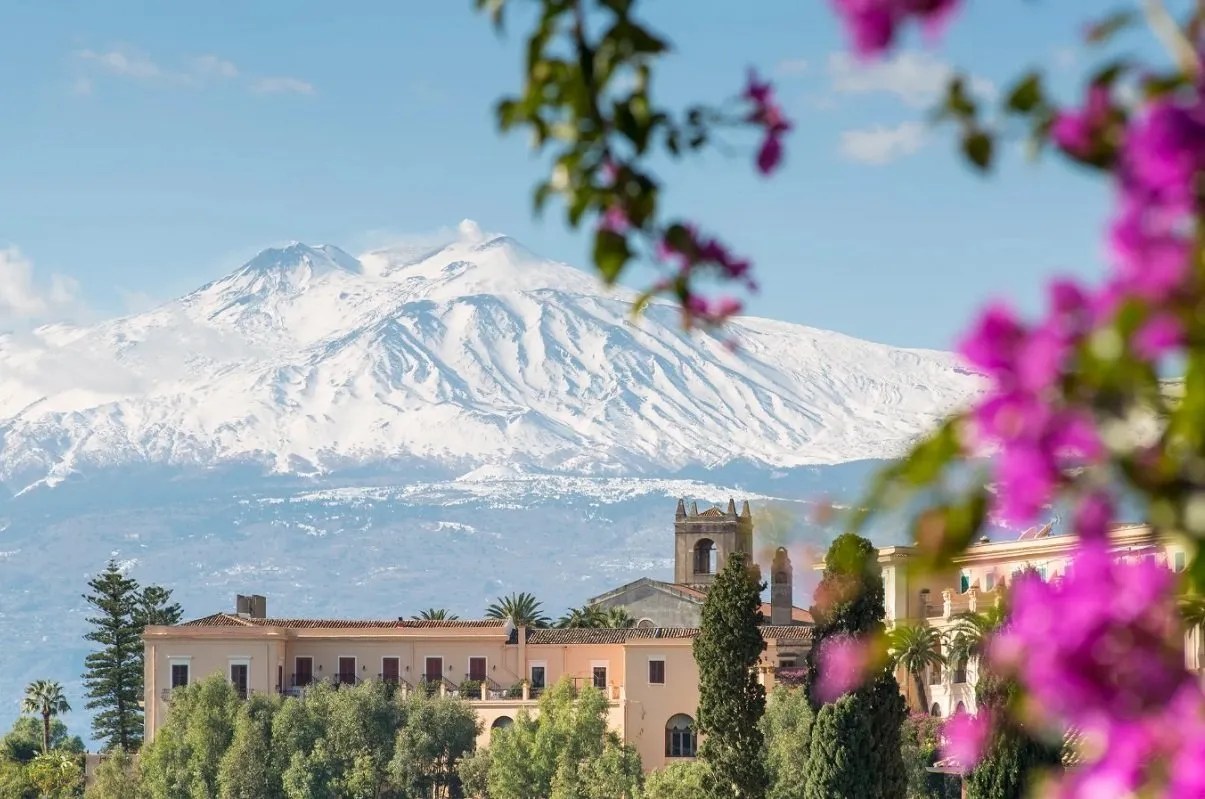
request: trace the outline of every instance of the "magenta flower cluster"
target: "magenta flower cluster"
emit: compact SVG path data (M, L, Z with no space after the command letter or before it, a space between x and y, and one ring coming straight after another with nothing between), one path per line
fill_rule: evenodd
M1058 404L1056 386L1076 345L1085 337L1091 319L1089 303L1083 291L1073 283L1058 280L1050 289L1050 310L1045 320L1034 327L1025 327L1007 307L998 304L988 307L959 348L965 359L988 376L991 382L987 396L972 410L973 436L978 447L999 449L995 467L998 489L993 514L1008 522L1023 523L1031 521L1052 499L1068 466L1098 457L1103 451L1090 418L1083 411Z
M870 649L866 642L856 637L848 635L836 635L824 639L819 645L817 653L817 678L814 690L818 700L825 703L831 702L858 687L864 680L870 660Z
M946 21L959 4L959 0L831 0L852 39L855 52L864 57L872 57L889 49L896 40L900 29L910 21L920 21L929 35L933 36L940 32Z
M1152 560L1126 560L1108 551L1107 534L1114 508L1109 491L1082 486L1067 468L1106 456L1089 405L1063 390L1090 342L1095 357L1126 352L1153 365L1185 345L1185 324L1205 296L1192 266L1193 237L1205 210L1205 86L1199 85L1138 100L1136 110L1124 109L1104 80L1089 88L1082 107L1057 113L1048 136L1071 159L1114 171L1118 201L1105 240L1113 271L1098 290L1059 280L1050 287L1047 313L1034 324L1024 324L1003 304L987 307L960 346L965 358L988 377L988 391L971 413L971 445L995 450L993 516L1012 522L1033 522L1063 489L1075 491L1074 526L1082 541L1069 573L1051 584L1029 575L1012 586L1010 622L991 644L991 663L1019 678L1040 718L1054 729L1078 729L1083 763L1052 783L1053 795L1074 799L1131 796L1205 797L1205 697L1200 683L1184 668L1183 631L1177 620L1175 575ZM861 57L881 55L893 45L903 25L918 20L932 31L959 4L954 0L832 0ZM988 739L986 719L952 719L945 732L947 752L970 764ZM1102 330L1116 323L1126 308L1128 341L1117 342Z
M675 276L659 282L654 288L659 291L669 290L677 280L685 283L688 277L702 268L711 268L726 280L743 282L749 290L756 290L756 285L751 276L751 263L746 259L737 257L718 239L701 235L693 225L686 225L686 241L678 243L665 236L658 242L656 255L659 259L672 265L676 272ZM743 306L739 299L725 296L710 298L692 292L686 297L684 310L688 317L710 324L718 324L741 311Z
M1012 585L1009 624L992 639L989 656L993 666L1020 678L1040 718L1052 727L1077 729L1094 756L1061 781L1058 795L1072 799L1102 796L1128 796L1156 786L1169 797L1205 797L1205 765L1197 761L1205 746L1205 698L1200 685L1184 667L1183 633L1174 602L1174 573L1150 557L1124 561L1100 542L1085 543L1062 580L1050 583L1028 574Z
M747 121L763 128L763 139L756 158L757 169L764 175L770 174L780 165L783 154L782 139L793 127L774 98L772 86L767 82L761 81L755 72L750 71L744 95L754 107Z

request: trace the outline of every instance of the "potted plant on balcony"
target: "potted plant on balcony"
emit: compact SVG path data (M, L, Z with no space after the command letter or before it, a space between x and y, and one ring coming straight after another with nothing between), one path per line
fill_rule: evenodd
M523 688L526 683L526 680L519 680L512 685L506 692L507 698L514 699L522 698L523 694Z
M465 699L480 699L481 695L482 681L470 678L467 678L458 685L458 693L460 698Z

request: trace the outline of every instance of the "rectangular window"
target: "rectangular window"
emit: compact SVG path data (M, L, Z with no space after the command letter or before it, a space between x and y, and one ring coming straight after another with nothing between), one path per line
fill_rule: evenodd
M607 666L594 666L592 669L592 683L595 688L602 689L607 689Z
M990 591L994 589L995 585L995 572L990 572L984 577L985 590Z
M249 663L230 663L230 679L238 696L242 699L247 699L249 688Z
M283 692L284 684L283 664L278 664L278 668L276 686L277 693Z
M397 657L384 657L382 660L382 672L381 677L384 682L397 685L400 680L400 659Z
M356 669L357 663L355 657L338 657L338 673L337 682L342 685L354 685L356 682Z
M189 664L186 662L176 662L171 664L171 686L173 689L187 686L189 683Z
M1175 572L1181 572L1185 570L1186 566L1186 553L1182 551L1174 553L1173 559L1174 569Z
M969 590L970 584L970 574L966 572L960 573L960 592L965 593Z
M428 683L440 683L443 679L443 657L427 657L425 660L425 669L424 673L425 679Z
M665 684L665 663L664 659L650 659L648 662L648 680L650 684Z
M530 686L533 690L544 689L546 682L546 667L543 665L532 665L530 669Z
M313 680L313 661L312 657L297 657L295 660L295 672L293 678L293 687L304 687L310 685Z
M487 662L485 657L469 657L469 679L483 683L486 679L486 674Z

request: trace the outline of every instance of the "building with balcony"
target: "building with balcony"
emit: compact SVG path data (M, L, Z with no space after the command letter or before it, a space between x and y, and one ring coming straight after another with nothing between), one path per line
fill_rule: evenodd
M1053 535L1051 525L1024 531L1015 539L995 541L983 538L954 559L951 569L943 573L919 573L911 568L918 553L914 546L888 546L877 550L885 585L886 622L889 628L902 624L927 624L945 632L943 654L950 654L950 636L956 634L960 614L983 612L1000 601L1004 587L1022 571L1032 569L1044 580L1058 579L1070 564L1078 540L1071 534ZM952 661L928 673L928 711L935 716L949 716L961 710L975 712L976 661ZM1109 533L1112 550L1118 558L1152 558L1178 572L1186 569L1188 552L1182 543L1157 539L1147 525L1115 525ZM1200 629L1186 634L1186 666L1200 670L1205 659ZM911 707L918 704L912 678L901 670L897 677Z
M492 728L509 725L523 709L535 713L540 692L563 678L602 689L610 701L610 727L638 751L646 770L695 755L694 719L698 702L698 674L692 651L696 628L647 627L626 629L529 629L498 620L417 621L413 620L332 620L268 618L265 598L239 597L235 613L218 613L174 626L148 627L145 632L145 733L148 743L166 720L173 690L216 673L227 677L239 693L276 692L303 699L307 687L321 680L344 686L375 679L395 684L401 692L421 691L456 696L470 703L483 724L479 745L487 745ZM767 645L758 671L769 688L773 686L780 652L807 646L810 626L766 626L761 629Z

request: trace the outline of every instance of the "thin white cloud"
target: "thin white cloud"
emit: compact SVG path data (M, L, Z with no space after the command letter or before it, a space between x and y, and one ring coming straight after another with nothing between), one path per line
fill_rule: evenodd
M234 62L211 53L183 59L180 66L167 67L143 54L124 47L117 47L104 51L87 49L76 52L77 59L85 71L72 85L75 94L91 94L99 76L128 80L164 88L201 88L221 82L236 81L252 92L265 94L276 93L314 94L315 89L309 82L293 77L265 77L244 79L239 68Z
M192 68L195 74L228 79L236 78L240 72L232 62L211 54L207 54L192 59Z
M79 285L74 279L60 274L52 274L44 285L35 280L32 262L14 247L0 249L0 323L43 319L69 307L77 301L79 293Z
M776 74L783 76L793 76L805 74L810 68L810 64L808 60L801 58L791 58L781 60L775 67Z
M103 52L84 49L77 54L80 59L93 65L100 70L118 76L141 80L152 80L164 76L165 72L160 66L145 56L122 49L118 48Z
M944 91L954 71L950 65L925 52L902 51L880 61L862 63L846 53L830 54L827 67L832 89L836 94L889 94L914 107L926 107L937 101ZM971 76L970 87L974 94L989 97L996 95L996 86L987 79Z
M254 80L251 85L252 91L263 94L282 93L290 93L310 95L315 93L315 88L310 82L291 77L265 77Z
M914 121L907 121L895 126L877 126L869 128L844 131L841 136L840 151L845 157L864 164L881 165L914 154L922 148L927 140L927 133L924 125Z

